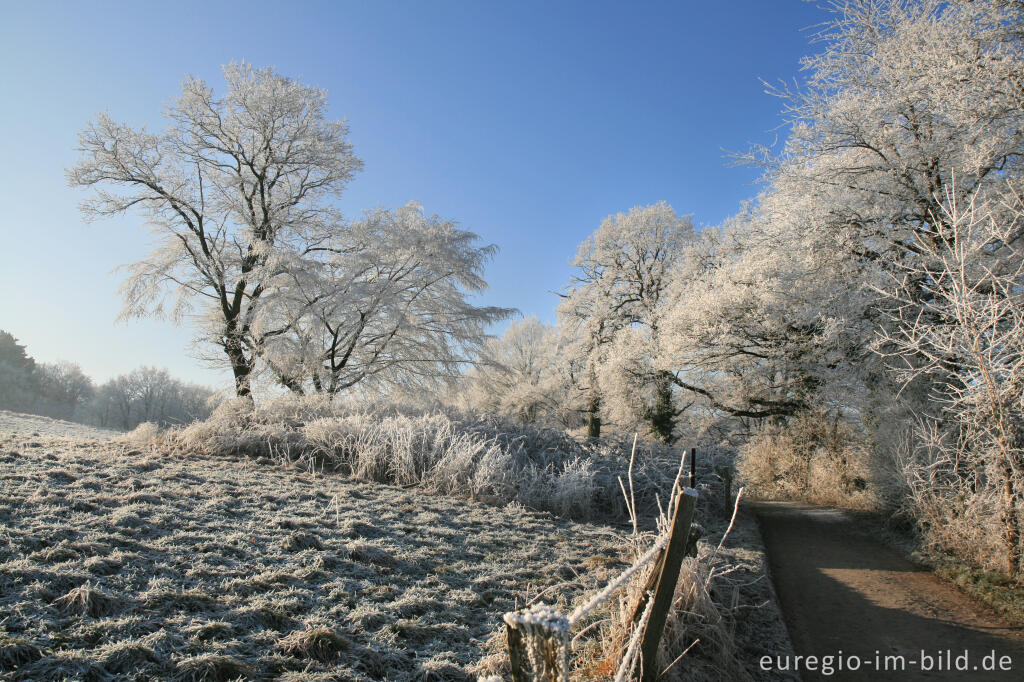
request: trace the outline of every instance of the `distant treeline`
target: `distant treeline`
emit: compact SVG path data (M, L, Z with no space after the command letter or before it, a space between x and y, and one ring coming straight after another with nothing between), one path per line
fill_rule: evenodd
M86 423L102 427L130 430L143 422L154 422L163 425L186 423L209 416L213 391L206 387L182 382L171 376L167 370L143 366L97 386L78 365L70 362L40 363L35 361L11 333L0 330L0 408Z

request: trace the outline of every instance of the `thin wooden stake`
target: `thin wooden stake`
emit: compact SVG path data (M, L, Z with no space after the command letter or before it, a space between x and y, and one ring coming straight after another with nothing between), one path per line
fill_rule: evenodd
M697 452L696 448L690 448L690 461L689 484L690 489L696 489L696 456Z

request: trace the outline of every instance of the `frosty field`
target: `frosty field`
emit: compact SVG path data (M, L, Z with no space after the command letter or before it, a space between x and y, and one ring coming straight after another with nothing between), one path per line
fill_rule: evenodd
M569 595L623 568L617 540L606 526L570 522L514 504L503 507L423 494L388 485L350 481L257 464L245 458L169 457L119 444L8 433L0 436L0 667L3 679L232 679L239 677L294 679L462 679L484 652L483 644L497 629L502 613L550 586L573 582L551 593Z

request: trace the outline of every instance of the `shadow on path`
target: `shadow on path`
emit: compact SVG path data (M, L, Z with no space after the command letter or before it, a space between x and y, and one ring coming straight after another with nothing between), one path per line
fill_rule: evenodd
M839 510L796 503L760 502L746 505L759 517L772 580L797 655L818 657L817 663L801 662L800 675L805 680L1024 680L1024 631L1011 626L986 606L857 530L856 522ZM999 672L998 665L1009 657L1011 670ZM823 664L829 655L831 672ZM994 661L997 670L985 669ZM849 670L859 662L859 671Z

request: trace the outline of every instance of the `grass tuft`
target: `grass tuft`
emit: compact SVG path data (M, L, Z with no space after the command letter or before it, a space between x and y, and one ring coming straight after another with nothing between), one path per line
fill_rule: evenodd
M229 656L214 654L203 654L182 659L177 662L175 679L181 682L230 682L237 679L252 677L254 673L253 667Z
M296 552L308 549L323 549L323 545L320 539L317 535L308 532L296 531L286 536L282 540L281 544L283 549L290 552Z
M12 637L0 632L0 670L14 670L25 664L41 659L43 655L42 651L30 641L22 638Z
M340 635L326 627L316 627L300 631L296 631L281 639L278 643L278 648L283 652L298 658L314 659L325 663L334 660L338 654L351 648L352 644L349 639Z
M54 604L63 611L68 614L92 617L96 618L108 615L114 612L118 604L116 599L102 591L93 587L88 582L86 584L72 589L64 595L55 600Z

